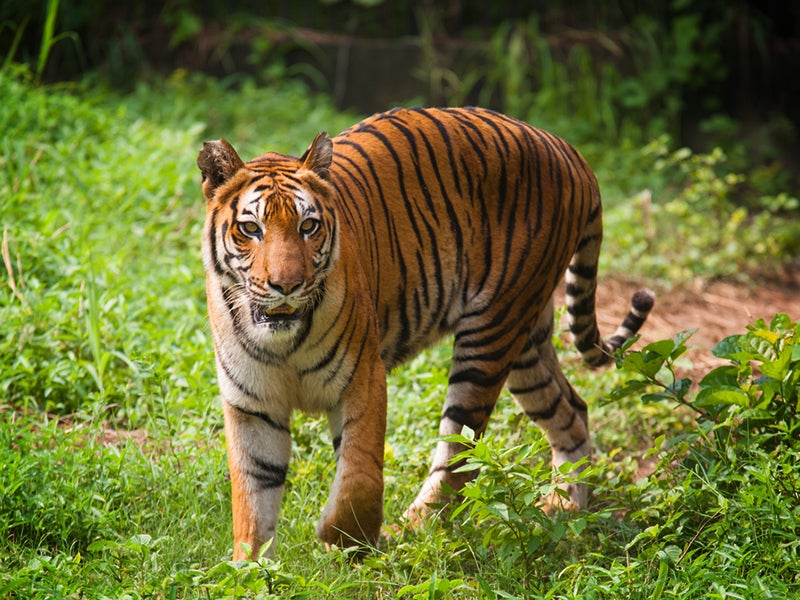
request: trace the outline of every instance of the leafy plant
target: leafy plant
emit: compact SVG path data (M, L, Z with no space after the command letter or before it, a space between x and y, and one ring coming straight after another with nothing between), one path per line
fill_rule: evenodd
M747 186L748 178L742 174L730 172L726 155L718 148L708 153L696 153L687 148L671 150L668 138L663 136L633 152L629 171L635 175L626 185L640 186L639 191L622 203L612 199L605 215L607 227L618 232L614 244L606 245L603 260L617 267L624 265L670 282L686 281L696 277L723 276L745 278L749 272L769 270L769 265L779 264L785 257L794 255L800 247L800 221L787 217L780 207L794 205L796 200L787 194L778 198L763 197L762 208L750 210L739 202L739 193ZM618 174L610 174L609 188L620 182ZM635 188L628 187L622 194L630 194ZM644 179L635 172L648 174ZM647 177L654 186L647 185Z
M579 535L588 522L584 517L553 518L543 510L543 503L551 494L560 493L556 481L588 481L595 472L583 460L577 464L564 464L555 474L550 466L548 444L542 435L536 435L532 443L510 447L502 446L498 448L485 438L475 439L471 431L467 430L461 435L447 436L446 441L466 445L467 449L453 458L458 470L463 472L480 470L477 478L467 484L460 494L463 500L451 511L450 518L459 525L459 535L474 540L474 550L479 560L487 560L490 555L505 572L518 574L515 585L518 591L523 593L540 574L538 567L542 557L556 551L569 534Z
M675 360L685 351L686 334L645 346L641 351L620 353L617 364L638 376L616 390L614 398L640 393L648 386L659 391L643 395L645 401L674 402L695 410L697 423L694 429L672 439L660 437L659 479L651 478L647 486L651 501L630 516L638 522L652 523L627 545L649 561L666 561L667 574L679 567L692 570L712 566L721 575L734 571L755 586L758 576L751 562L768 568L780 585L800 586L800 571L791 557L799 550L800 470L800 420L798 416L798 393L800 378L800 322L793 323L786 314L778 314L768 323L759 319L746 333L725 338L712 349L715 356L729 360L731 364L716 368L701 379L698 393L691 395L691 381L675 377ZM658 554L664 547L673 549L665 555Z

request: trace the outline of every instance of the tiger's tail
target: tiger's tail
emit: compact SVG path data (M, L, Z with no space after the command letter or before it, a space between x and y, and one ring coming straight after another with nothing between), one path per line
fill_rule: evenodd
M629 312L612 336L603 341L599 331L595 309L595 300L597 284L597 269L602 236L602 212L598 194L597 203L565 275L566 287L567 321L575 345L585 362L591 367L599 367L610 363L613 359L612 353L637 333L645 321L654 304L654 293L647 289L639 290L633 295Z

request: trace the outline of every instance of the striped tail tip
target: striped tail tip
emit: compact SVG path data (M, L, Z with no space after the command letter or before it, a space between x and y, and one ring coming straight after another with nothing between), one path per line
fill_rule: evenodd
M606 344L612 352L622 346L625 342L636 334L644 323L652 309L655 301L655 296L654 292L648 289L643 289L636 292L631 299L631 308L622 323L610 338L606 340Z

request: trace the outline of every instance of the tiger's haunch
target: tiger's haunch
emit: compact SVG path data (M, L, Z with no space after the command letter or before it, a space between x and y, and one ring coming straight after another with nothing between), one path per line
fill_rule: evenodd
M558 137L495 112L477 108L425 109L397 109L370 117L331 139L323 131L300 158L270 152L245 163L224 139L205 143L198 158L207 210L203 238L207 296L223 410L233 497L234 558L246 557L275 536L291 449L290 420L293 410L327 413L337 466L328 502L317 525L317 535L328 544L370 546L377 542L383 518L383 453L386 422L386 372L448 334L454 334L452 362L438 434L460 433L464 425L482 435L504 384L521 408L547 434L555 466L590 455L587 406L563 375L552 344L554 289L566 272L568 320L576 347L590 366L607 364L613 350L636 333L652 307L653 295L638 291L627 317L607 343L599 335L595 313L598 257L602 238L602 210L596 178L578 152ZM430 503L448 500L443 490L459 490L471 475L455 471L450 459L463 448L439 441L434 452L430 473L404 517L411 526L428 513ZM584 506L588 492L584 485L564 484L569 502L555 494L553 503L568 508Z

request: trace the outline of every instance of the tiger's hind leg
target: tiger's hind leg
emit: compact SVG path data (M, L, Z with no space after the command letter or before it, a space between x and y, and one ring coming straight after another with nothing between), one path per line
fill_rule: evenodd
M499 342L490 349L485 347L481 335L492 337L480 323L474 326L463 324L463 331L471 332L456 335L447 391L439 429L439 436L460 434L465 426L470 428L477 438L484 433L514 357L518 356L525 342L525 337L520 335ZM457 472L460 463L453 463L454 456L466 449L463 444L444 441L438 441L429 473L418 495L403 515L405 522L414 527L431 512L431 505L451 502L467 482L477 476L477 471Z
M542 429L551 447L553 466L557 468L567 462L574 463L591 454L587 405L565 378L551 341L553 326L553 304L551 300L547 308L540 316L520 357L513 363L507 381L509 391L528 417ZM569 482L559 486L568 493L569 501L556 492L544 502L548 511L556 508L575 509L585 506L588 495L588 486Z

